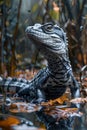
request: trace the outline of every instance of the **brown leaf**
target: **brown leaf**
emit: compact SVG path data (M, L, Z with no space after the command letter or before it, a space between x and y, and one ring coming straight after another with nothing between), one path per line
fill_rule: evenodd
M69 100L66 92L64 95L59 98L55 99L56 100L51 100L47 102L42 102L41 105L44 106L51 106L55 104L59 105L58 104L60 105L64 103L64 102Z
M55 107L51 109L50 108L45 110L45 113L51 116L57 120L58 121L61 119L70 118L68 117L77 116L81 116L81 113L78 113L78 108L63 108L59 109L58 107Z
M69 101L72 103L87 103L87 98L76 98Z
M2 120L0 120L0 127L2 128L5 127L3 128L8 127L9 127L13 125L16 125L20 123L20 120L17 118L13 116L10 116L6 117Z
M18 103L13 103L10 107L10 112L15 113L21 112L25 112L29 113L37 111L41 109L42 107L42 106L29 103L23 102L16 102Z

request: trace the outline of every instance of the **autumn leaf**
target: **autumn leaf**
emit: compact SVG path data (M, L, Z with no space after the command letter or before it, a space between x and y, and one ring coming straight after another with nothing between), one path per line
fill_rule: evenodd
M29 113L39 111L42 107L43 106L34 104L30 103L22 102L19 102L11 104L10 109L9 111L13 113L17 113L22 112L23 113L24 112Z
M72 103L87 103L87 97L85 98L76 98L69 101Z
M47 109L45 110L45 114L52 116L52 117L58 121L61 119L66 119L70 117L81 116L83 116L81 115L83 114L78 112L78 108L62 108L60 109L56 107L55 106L53 110L53 108L51 109Z
M69 101L69 99L67 93L64 94L64 95L59 98L55 99L56 100L51 100L47 102L42 102L41 105L44 106L48 106L56 104L59 105L57 104L62 105L65 101Z
M61 95L61 97L56 99L55 102L59 102L57 103L62 104L66 101L70 101L69 100L67 93L65 93L65 95L64 93L62 97Z
M13 116L7 116L9 117L5 117L5 118L0 120L0 127L2 128L5 127L3 128L8 127L15 125L18 125L20 122L21 121L17 118Z

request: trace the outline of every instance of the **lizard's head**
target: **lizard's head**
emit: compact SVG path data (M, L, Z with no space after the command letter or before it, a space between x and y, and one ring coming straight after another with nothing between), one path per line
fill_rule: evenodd
M51 23L47 23L43 25L39 24L35 24L34 26L28 26L26 30L26 34L27 34L30 40L34 41L34 45L35 43L38 48L43 50L44 47L44 51L46 49L47 51L54 52L60 54L65 54L67 49L66 35L65 34L63 30L63 29L56 25L54 25Z

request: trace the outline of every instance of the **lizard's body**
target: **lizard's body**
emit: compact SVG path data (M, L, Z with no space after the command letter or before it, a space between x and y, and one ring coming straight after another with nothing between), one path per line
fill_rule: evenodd
M78 84L73 75L72 69L70 63L68 55L68 46L65 33L64 32L59 26L48 23L49 24L40 25L42 24L36 24L33 26L31 26L27 27L26 32L26 33L29 38L43 54L47 60L48 62L48 66L40 71L30 82L23 83L23 81L21 82L17 81L11 80L7 86L11 86L10 84L12 83L14 84L13 86L17 86L16 89L16 91L17 92L19 96L26 95L26 96L30 96L33 101L34 97L36 100L40 99L39 101L45 100L46 101L50 99L54 99L60 97L65 91L68 86L70 87L72 95L72 97L78 97L79 95L79 88ZM17 89L18 86L20 86L21 90ZM17 85L17 82L19 83L21 84Z

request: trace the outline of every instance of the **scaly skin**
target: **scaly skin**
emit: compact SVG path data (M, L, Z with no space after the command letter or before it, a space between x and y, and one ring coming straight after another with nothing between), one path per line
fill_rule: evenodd
M48 23L43 25L39 24L34 24L36 25L32 26L27 27L26 32L26 33L28 37L32 42L37 47L47 60L48 62L48 66L45 68L39 71L39 72L31 81L26 83L22 81L23 82L17 81L13 81L14 83L14 85L12 85L16 88L15 92L17 92L19 96L24 96L25 94L26 98L28 95L30 99L31 96L31 100L34 100L39 102L57 98L61 96L66 90L67 87L70 87L71 91L72 97L79 97L80 93L79 92L79 86L75 78L74 77L68 54L68 45L66 35L62 29L59 26L51 24L52 23ZM13 82L11 82L6 86L12 86L9 84ZM16 84L16 82L20 83L20 85ZM5 86L4 83L3 86ZM19 88L21 89L18 89Z

